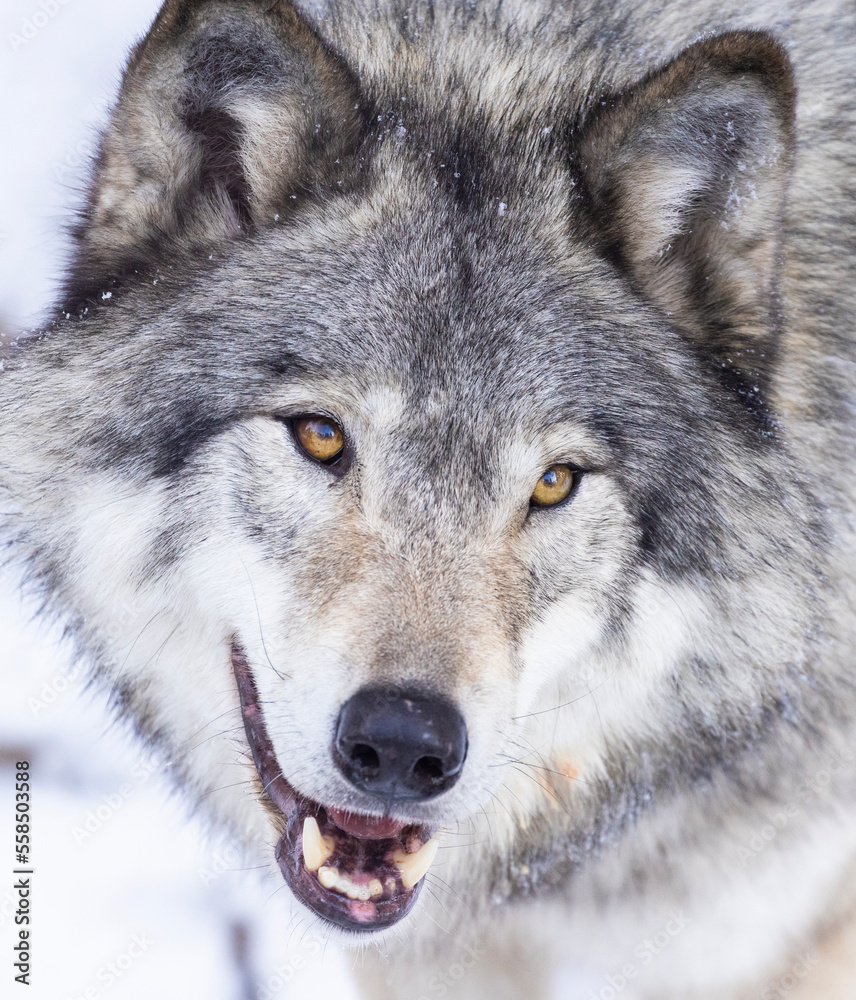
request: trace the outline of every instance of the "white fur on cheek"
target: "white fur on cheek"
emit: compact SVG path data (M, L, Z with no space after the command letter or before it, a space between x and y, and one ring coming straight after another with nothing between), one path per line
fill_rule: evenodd
M138 711L167 743L174 765L198 792L206 793L206 806L249 839L268 841L273 833L265 812L257 807L252 763L247 754L225 632L217 617L205 613L198 600L199 591L193 579L193 558L182 561L180 569L150 574L151 547L168 516L167 493L159 482L137 489L103 475L90 478L78 495L70 537L75 571L67 582L69 596L82 621L80 629L97 651L99 663L109 672L109 682L118 689L133 691Z
M547 747L554 756L572 760L577 771L599 769L608 742L630 740L658 728L658 717L650 708L654 693L681 658L692 652L697 642L706 642L705 627L707 616L703 598L693 590L659 581L653 573L644 571L634 594L634 614L624 643L603 649L598 644L600 629L591 617L581 615L577 606L559 605L535 630L525 646L528 667L529 707L519 714L532 713L525 723L527 737L533 746ZM544 681L539 691L534 690L536 680Z
M555 603L530 630L521 647L521 658L524 668L518 695L518 714L525 714L537 709L537 701L551 681L572 677L588 652L596 646L602 627L593 610L583 596L572 594Z

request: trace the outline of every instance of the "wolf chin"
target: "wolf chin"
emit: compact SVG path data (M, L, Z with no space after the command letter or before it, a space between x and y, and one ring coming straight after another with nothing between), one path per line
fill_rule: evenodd
M372 997L545 997L575 960L602 977L591 995L711 1000L766 996L845 997L855 933L848 922L856 857L854 730L854 329L856 310L856 9L840 0L477 2L169 0L133 56L100 146L61 301L48 326L9 351L0 380L0 507L6 544L126 716L173 760L183 785L291 890L306 922L364 945L363 986Z

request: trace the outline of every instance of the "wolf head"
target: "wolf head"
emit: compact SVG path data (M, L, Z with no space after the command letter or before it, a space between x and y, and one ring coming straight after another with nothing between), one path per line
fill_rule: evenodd
M746 32L707 38L623 81L594 48L576 58L525 24L497 32L453 9L418 26L379 16L363 32L309 22L287 3L170 0L133 56L102 144L61 310L52 326L9 357L0 385L0 485L8 537L105 682L223 821L272 858L302 903L333 925L369 933L396 922L411 908L441 829L452 831L497 799L518 819L569 802L568 837L608 814L616 825L715 771L725 772L798 712L819 626L813 598L823 531L806 477L790 458L777 413L778 275L795 95L787 57L768 35ZM443 852L459 887L476 877L474 855L509 845L515 824L503 824L491 845Z

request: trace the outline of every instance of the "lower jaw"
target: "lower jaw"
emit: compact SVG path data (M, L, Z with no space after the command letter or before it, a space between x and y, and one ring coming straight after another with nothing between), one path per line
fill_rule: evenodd
M274 852L283 878L299 901L324 920L346 930L363 934L379 931L398 923L412 908L420 892L422 880L408 886L406 873L417 853L430 840L430 832L421 826L407 826L366 816L351 816L338 810L330 810L298 793L283 776L267 733L253 674L245 653L237 641L233 639L231 655L248 743L268 802L280 816L285 828ZM346 826L357 829L366 836L356 836L334 822L331 812ZM304 852L304 836L313 840Z
M421 882L411 888L405 886L395 859L404 853L407 838L423 839L422 828L404 828L399 836L374 841L355 838L343 833L332 822L323 807L305 798L288 818L286 829L276 847L275 856L284 879L297 898L323 919L346 930L362 933L378 931L396 924L412 909L421 890ZM308 869L302 847L304 822L307 817L315 818L322 836L334 846L331 854L315 871Z

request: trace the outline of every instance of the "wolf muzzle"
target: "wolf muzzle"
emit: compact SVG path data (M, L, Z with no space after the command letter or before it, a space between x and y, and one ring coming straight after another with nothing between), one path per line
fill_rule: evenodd
M468 746L466 725L459 711L451 703L436 697L402 692L394 688L362 688L341 709L333 740L333 758L353 786L377 798L377 815L362 814L313 801L300 793L286 780L269 737L253 672L242 646L234 639L231 654L246 735L267 804L279 815L281 834L274 853L284 879L299 900L322 918L349 931L374 932L397 923L413 906L440 844L425 825L403 823L391 816L402 804L434 798L453 786L461 774Z

